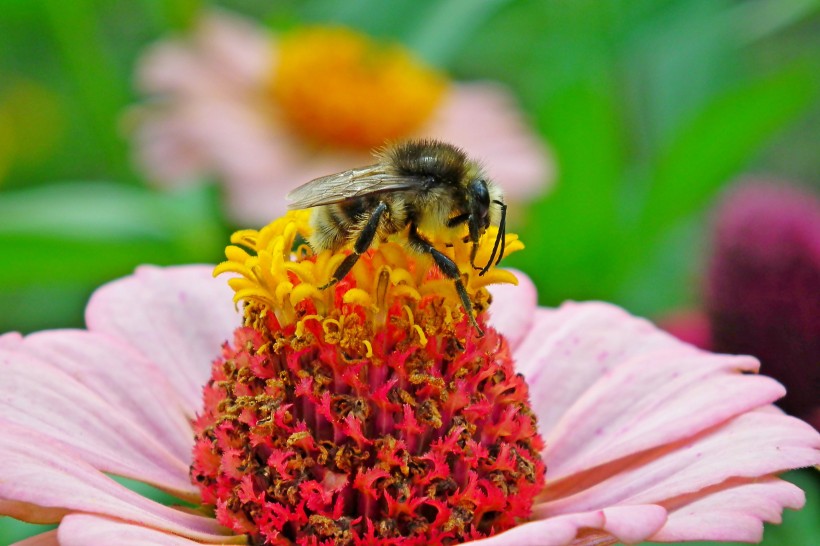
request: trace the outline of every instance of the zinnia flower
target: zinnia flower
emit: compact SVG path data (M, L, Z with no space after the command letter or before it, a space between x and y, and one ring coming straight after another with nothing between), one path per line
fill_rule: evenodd
M217 271L232 277L213 280L210 267L145 267L96 291L87 307L87 329L0 336L0 512L31 522L59 522L58 529L23 542L36 545L139 544L380 544L401 545L470 542L486 545L582 545L711 539L757 541L764 521L779 522L782 509L802 507L803 491L775 476L786 469L820 464L820 434L770 405L785 392L775 380L754 374L759 364L752 357L706 354L605 303L569 303L556 310L536 307L535 290L526 277L495 269L480 277L469 264L469 243L437 244L460 265L484 337L471 326L450 280L442 277L426 257L408 253L393 241L366 252L343 282L321 291L345 253L313 252L301 242L309 233L306 212L299 210L261 229L236 232ZM107 473L148 483L194 505L193 509L163 506L117 484ZM478 262L488 259L495 234L491 228L479 247ZM514 235L507 235L506 254L523 248ZM516 281L490 292L485 285Z
M313 178L371 162L371 150L391 141L417 136L432 137L456 143L474 157L481 157L511 200L523 199L543 190L552 177L552 165L546 147L527 126L508 91L496 83L453 83L441 72L429 68L400 46L380 44L351 30L337 27L309 27L276 38L250 22L222 12L205 15L189 37L159 42L142 59L137 70L137 87L152 100L138 107L130 118L137 160L152 180L165 185L186 184L212 176L224 181L230 214L238 221L264 223L284 211L283 196L293 188Z

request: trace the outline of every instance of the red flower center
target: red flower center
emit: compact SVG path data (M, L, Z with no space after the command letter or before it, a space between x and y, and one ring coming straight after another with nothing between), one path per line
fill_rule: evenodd
M506 340L491 328L478 338L462 309L443 294L420 295L416 290L382 291L373 303L359 293L370 293L370 283L355 280L385 258L378 250L362 257L361 269L328 291L333 302L328 307L309 298L296 302L291 313L273 313L266 304L255 301L245 305L245 325L237 329L232 343L226 343L204 390L204 409L195 424L196 442L190 476L201 487L204 503L215 506L218 520L238 533L248 534L254 544L447 544L485 537L512 527L529 515L534 496L543 488L545 468L539 454L543 447L529 403L526 382L515 373ZM482 288L473 295L482 327L486 319L487 292ZM403 265L415 273L414 257L402 256ZM301 283L292 272L289 277L295 292ZM423 274L435 282L435 270ZM301 261L319 262L314 255Z

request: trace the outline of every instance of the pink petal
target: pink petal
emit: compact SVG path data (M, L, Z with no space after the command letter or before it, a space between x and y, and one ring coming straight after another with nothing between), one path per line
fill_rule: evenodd
M582 513L560 515L527 523L495 536L468 543L483 546L504 546L514 544L518 546L558 546L579 544L575 537L582 531L600 530L604 536L609 535L622 542L633 543L645 540L657 532L663 525L666 520L666 510L659 506L651 505L636 505L610 508Z
M704 540L758 542L762 539L763 531L762 522L780 523L783 507L798 509L802 507L805 501L805 496L799 488L788 482L772 478L759 480L753 483L746 483L715 492L670 512L666 525L650 540L666 542L688 540Z
M198 145L196 141L189 136L190 127L184 117L161 107L156 109L135 107L129 114L130 124L136 125L131 131L135 140L134 153L134 160L147 174L152 183L157 183L163 187L183 187L198 183L209 171L210 162Z
M783 395L783 387L769 378L736 372L757 370L758 363L753 358L715 355L699 351L658 330L648 322L629 316L621 310L604 304L570 304L555 312L541 312L530 334L516 353L521 370L528 376L533 404L548 447L545 453L553 480L647 449L687 437L741 413L770 403Z
M450 142L464 149L472 157L480 158L488 173L513 200L526 199L543 192L555 177L553 160L547 147L526 123L509 90L495 83L456 84L434 119L423 131L423 135Z
M139 61L137 69L137 86L147 93L162 95L182 94L199 96L210 95L226 95L238 91L243 94L259 92L259 88L264 86L274 66L272 42L268 36L253 23L225 13L213 13L202 20L196 30L192 40L180 39L164 40L149 48Z
M188 461L193 447L193 431L182 409L182 403L161 372L155 365L122 341L94 332L65 330L44 332L27 336L17 349L31 355L63 371L90 389L123 415L141 427L181 461Z
M36 535L12 544L11 546L60 546L60 545L57 539L57 530L54 530Z
M256 222L263 224L285 211L284 194L302 181L286 176L289 170L304 152L303 146L293 146L285 131L271 120L268 101L262 96L274 64L272 39L255 23L219 11L204 17L191 40L165 40L150 48L141 60L138 69L138 85L142 90L158 99L133 108L126 120L136 141L135 159L154 182L171 187L183 186L198 182L205 176L215 175L228 181L229 206L240 223ZM263 205L263 213L243 217L241 205L249 199L256 209Z
M489 286L493 301L490 311L489 323L507 338L511 348L515 350L530 329L534 316L537 303L537 293L534 285L528 276L520 271L511 269L518 279L519 283L517 286L506 284L493 285Z
M670 360L661 370L650 368L664 357L650 355L625 363L591 387L547 436L547 452L555 478L612 461L622 457L687 437L739 414L772 402L784 394L782 386L770 378L733 373L735 358L700 355L691 355L680 358L668 353Z
M553 517L637 505L657 505L668 509L678 523L657 533L652 540L742 539L757 536L761 520L776 521L784 507L800 506L802 497L794 487L768 477L787 469L820 464L820 435L809 425L783 414L769 404L784 394L781 386L769 378L741 373L757 371L758 363L752 358L705 353L678 341L647 323L606 304L567 304L557 311L539 310L533 328L514 354L530 382L531 397L548 445L543 455L548 467L548 485L533 515L550 521ZM709 534L721 521L699 508L701 499L731 497L737 500L733 506L721 506L720 502L703 504L734 520L723 534ZM705 531L687 535L687 528L697 528L702 518ZM744 484L766 484L748 490Z
M188 458L175 457L137 421L132 419L115 404L111 404L66 373L31 356L17 351L0 350L0 373L4 379L0 387L0 430L13 425L40 433L59 442L63 452L70 451L102 470L153 484L161 488L193 498L197 497L197 491L188 478Z
M198 58L196 54L181 42L171 40L158 43L148 48L146 52L138 62L136 69L137 87L144 92L161 95L182 92L195 93L201 90L210 88L213 78L208 72L208 67Z
M486 539L469 542L468 544L479 546L505 546L514 544L518 546L557 546L570 545L581 529L600 529L606 524L606 518L602 510L593 512L578 513L530 522L513 528L505 532Z
M709 430L697 437L651 452L645 452L632 461L624 460L615 468L593 469L579 476L569 477L565 486L555 484L553 489L568 491L583 483L584 490L545 503L538 509L545 513L556 514L589 510L618 504L673 503L669 507L675 507L687 494L696 497L710 495L717 485L740 479L753 480L788 469L820 464L820 435L810 426L799 420L780 413L765 411L753 411L737 417L723 426Z
M284 127L271 123L258 101L246 99L238 92L205 96L180 96L176 103L162 107L146 106L135 113L136 160L160 185L173 187L193 182L202 175L214 175L225 180L229 211L233 218L244 225L255 224L264 225L287 209L284 197L288 191L314 177L360 164L361 160L343 164L334 163L319 172L316 168L326 163L324 156L318 157L292 138Z
M23 338L23 336L16 332L11 332L0 335L0 349L17 347Z
M166 268L140 267L134 275L107 284L95 292L86 308L86 321L91 331L105 333L133 347L156 364L175 390L187 415L193 417L201 406L201 390L208 378L212 360L220 354L221 344L231 336L232 330L240 324L240 317L233 307L231 291L224 279L212 279L211 266L184 266Z
M610 507L603 510L606 517L606 523L602 530L615 537L621 542L632 544L645 541L665 524L667 517L667 511L660 506L648 504L649 505L631 505Z
M658 460L644 465L641 474L655 474L654 487L646 487L639 493L629 498L631 502L658 502L689 492L697 492L732 478L745 478L750 480L796 468L820 465L820 434L803 421L783 414L765 411L753 411L737 417L721 428L708 431L694 441Z
M0 440L0 504L5 513L18 519L43 522L50 516L58 516L60 512L73 511L102 515L159 529L209 543L224 543L224 531L213 519L186 513L150 500L124 487L65 450L60 444L35 432L4 424Z
M213 66L222 68L230 78L243 85L256 90L267 85L274 68L274 46L272 38L264 29L254 22L224 11L213 11L203 18L195 36L199 49Z
M594 383L622 360L629 359L632 353L652 351L657 347L668 347L669 336L660 332L649 323L632 317L620 309L606 304L590 303L586 304L566 303L557 310L537 308L532 328L515 353L517 368L525 374L531 387L554 385L546 400L532 396L541 430L550 432L575 401ZM641 343L633 343L640 336Z
M153 529L96 516L85 514L74 514L68 516L60 523L59 530L60 546L86 546L90 544L115 544L119 546L195 546L203 543ZM245 544L247 540L245 536L238 536L234 538L222 537L223 544Z
M262 28L252 22L224 12L214 12L203 18L191 40L164 40L148 50L140 62L137 79L141 90L159 99L134 108L127 119L136 142L135 159L154 181L163 186L183 186L197 182L204 176L215 176L226 181L229 212L238 223L263 225L286 210L284 196L289 190L316 176L304 176L302 165L309 167L325 162L300 142L296 142L289 130L277 121L264 94L274 67L275 48L272 37ZM354 162L323 171L322 175L360 164Z
M291 175L291 170L305 152L303 146L297 145L282 127L272 123L256 103L248 101L239 96L197 99L180 105L174 115L183 117L180 121L187 129L186 137L194 148L207 158L209 170L226 180L226 188L229 204L237 220L246 225L251 221L264 225L287 210L284 197L289 191L309 179ZM237 203L245 203L254 199L257 213L242 217L243 210L237 208Z

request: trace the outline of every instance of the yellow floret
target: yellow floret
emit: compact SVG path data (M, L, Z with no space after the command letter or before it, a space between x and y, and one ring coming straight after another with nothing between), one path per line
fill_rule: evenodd
M226 273L235 275L227 281L235 292L234 301L253 304L250 308L257 312L261 308L274 313L281 324L289 324L298 320L297 305L306 300L311 300L317 312L309 318L330 317L335 309L335 288L322 289L331 279L336 269L351 250L347 249L339 252L323 251L317 254L301 242L309 238L311 229L309 223L311 211L299 210L290 212L260 230L242 230L234 233L225 251L227 260L215 267L214 275ZM398 299L416 301L433 294L442 296L451 309L459 308L460 302L452 280L444 277L437 271L429 257L410 252L401 244L404 234L397 234L390 242L377 243L353 268L349 274L356 284L342 295L342 303L357 305L374 313L375 325L389 303ZM483 277L469 262L471 243L457 239L446 244L442 241L435 246L458 264L470 296L486 302L486 295L480 296L487 285L501 283L518 283L512 272L492 267ZM482 264L489 260L498 230L492 226L480 240L476 263ZM505 246L505 256L524 247L515 234L507 234ZM420 340L426 339L424 332L420 327L418 331Z
M443 75L425 66L401 46L380 44L363 35L342 27L315 27L301 29L283 38L277 45L276 67L272 82L272 93L283 119L298 132L317 143L339 147L369 150L389 140L396 140L410 135L425 123L440 103L447 88L447 80Z

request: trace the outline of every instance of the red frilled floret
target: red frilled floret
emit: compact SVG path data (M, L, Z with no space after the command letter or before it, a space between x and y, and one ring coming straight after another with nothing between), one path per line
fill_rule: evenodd
M204 389L204 410L195 422L196 440L191 476L200 485L205 503L215 506L217 519L238 533L248 534L254 544L286 544L313 545L350 544L410 545L456 543L488 536L510 528L529 515L534 496L543 488L545 468L539 454L543 447L529 403L526 382L515 373L506 340L489 327L480 339L460 312L453 314L436 295L417 301L399 301L390 308L382 325L374 333L363 308L342 303L331 320L310 317L316 313L309 302L300 309L301 332L293 324L282 328L272 314L250 308L248 325L237 330L232 343L224 345L222 357L213 363L212 377Z

